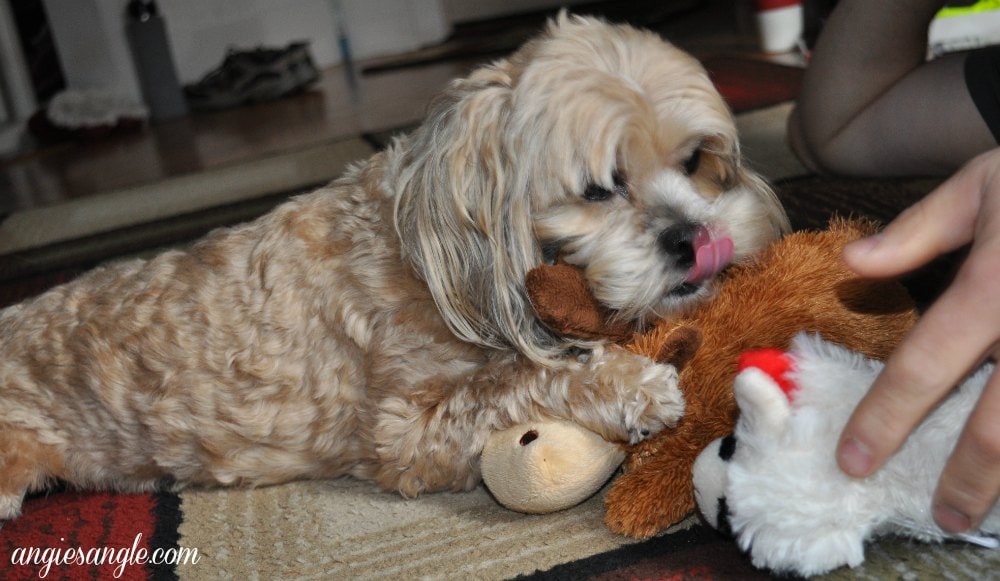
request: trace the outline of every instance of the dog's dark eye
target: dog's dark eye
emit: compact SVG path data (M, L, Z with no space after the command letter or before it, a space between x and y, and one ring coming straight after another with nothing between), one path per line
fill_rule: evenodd
M589 184L582 195L585 200L593 202L606 201L617 195L627 199L628 195L628 189L624 179L617 171L612 175L613 181L613 188L610 189L597 184Z
M611 190L595 184L588 185L583 194L584 199L592 202L605 201L609 199L614 195Z
M683 162L683 167L685 174L690 176L697 172L700 164L701 156L701 148L699 148L694 150L692 154Z
M561 245L554 242L546 242L542 244L542 250L543 260L545 264L555 264L561 250Z

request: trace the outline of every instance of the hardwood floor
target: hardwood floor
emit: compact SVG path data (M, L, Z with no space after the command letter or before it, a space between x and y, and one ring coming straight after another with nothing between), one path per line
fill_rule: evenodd
M343 66L327 69L318 83L302 94L266 103L218 112L192 114L183 118L146 127L138 132L89 143L66 143L45 148L0 166L0 211L10 213L139 186L194 173L246 163L332 141L344 140L413 123L420 119L431 97L451 79L465 73L473 64L460 62L443 63L362 76L352 85Z

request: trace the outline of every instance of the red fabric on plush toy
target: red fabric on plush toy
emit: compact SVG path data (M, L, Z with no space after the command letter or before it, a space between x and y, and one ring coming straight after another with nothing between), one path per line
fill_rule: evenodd
M740 355L738 365L739 372L751 367L759 369L769 375L783 392L790 397L797 387L788 379L788 374L792 367L792 361L785 352L779 349L767 348L749 351Z

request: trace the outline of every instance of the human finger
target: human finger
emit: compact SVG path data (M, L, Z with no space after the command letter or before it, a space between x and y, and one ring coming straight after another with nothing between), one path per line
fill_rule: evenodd
M994 372L989 379L986 387L964 428L959 440L941 475L932 505L934 520L947 532L958 533L977 528L985 515L995 505L1000 494L1000 374Z
M848 266L861 276L873 278L891 277L913 270L940 255L956 249L969 242L974 235L982 194L983 183L982 168L966 167L922 199L905 210L879 233L848 245L844 251L844 259Z
M974 248L952 284L922 317L892 355L869 391L856 408L842 432L837 458L842 470L853 476L867 476L879 468L902 444L906 437L923 418L991 349L1000 335L1000 310L991 291L1000 279L1000 263L993 257L1000 256L1000 243L989 239L983 246Z

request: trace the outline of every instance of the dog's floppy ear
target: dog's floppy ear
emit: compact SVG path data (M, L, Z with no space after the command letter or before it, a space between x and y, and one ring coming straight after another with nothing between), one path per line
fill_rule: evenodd
M394 155L400 158L395 221L403 246L403 253L429 287L440 312L454 334L465 341L492 348L515 348L532 359L548 361L557 355L551 334L535 317L524 291L526 271L543 259L533 233L531 196L513 164L516 155L508 150L507 137L511 117L514 65L502 60L452 84L432 105L427 120L412 136L396 143Z

